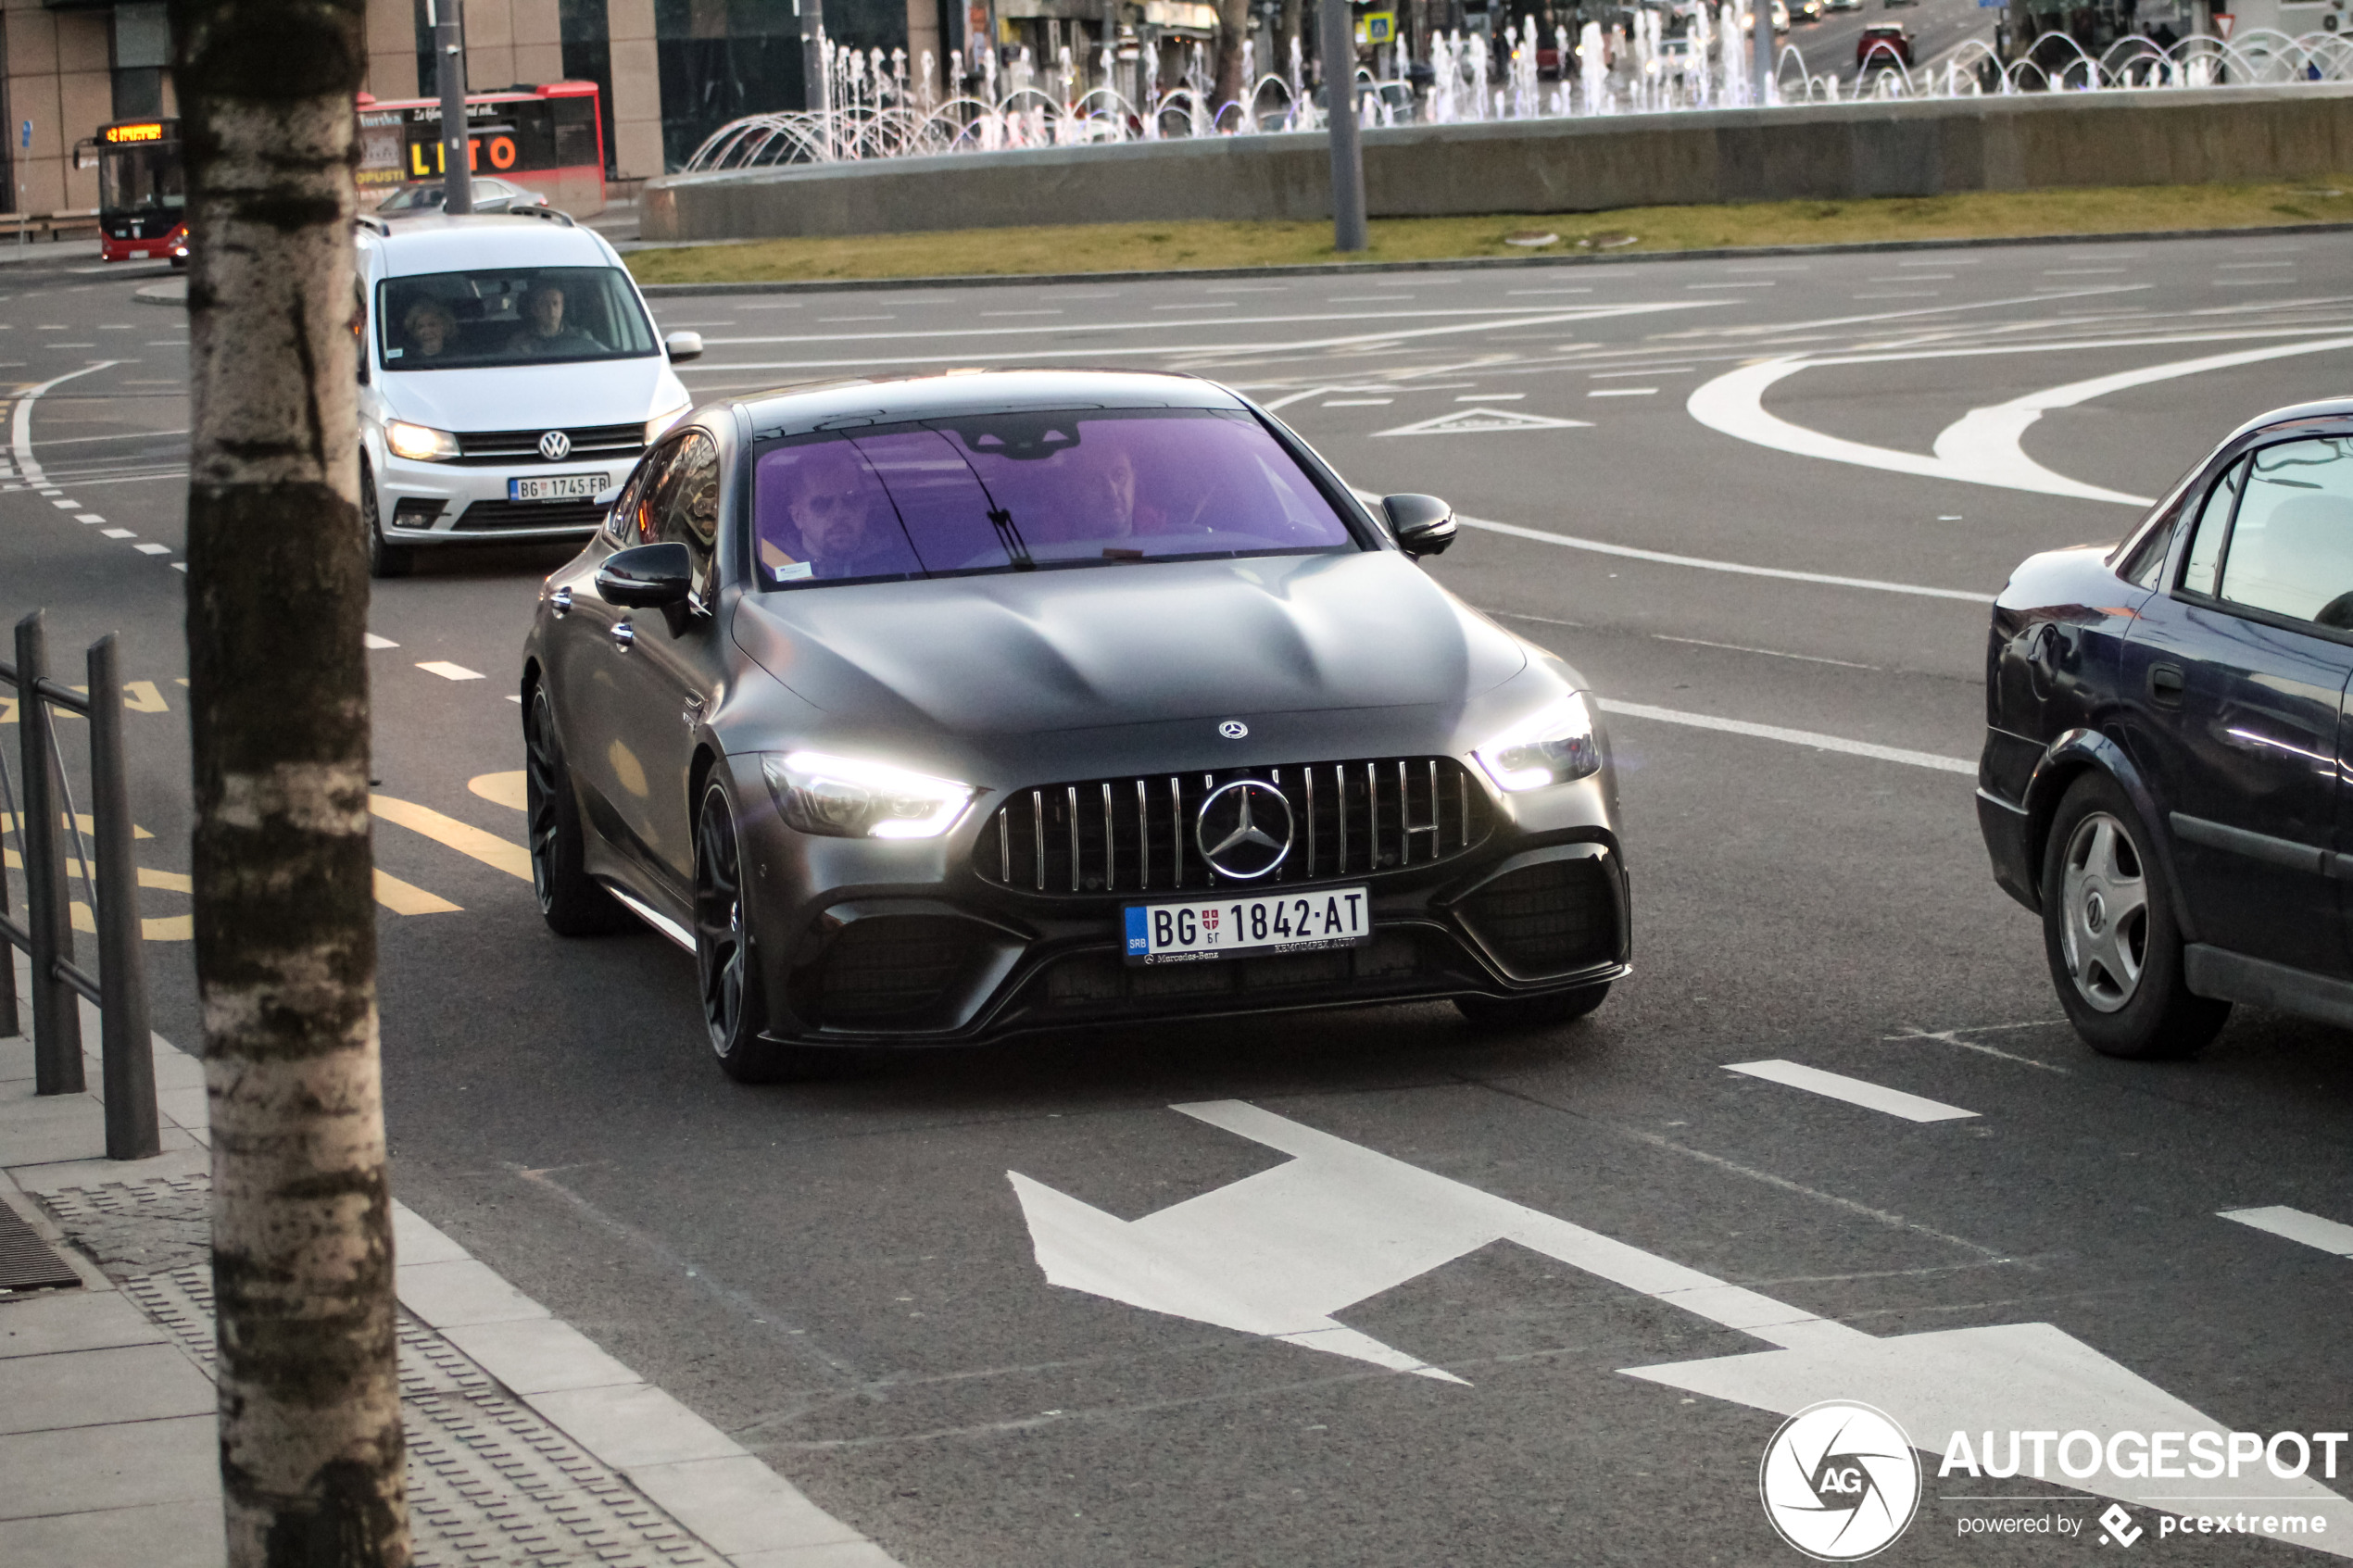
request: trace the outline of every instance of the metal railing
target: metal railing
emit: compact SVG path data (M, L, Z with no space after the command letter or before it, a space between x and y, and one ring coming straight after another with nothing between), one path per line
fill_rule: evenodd
M125 756L117 636L110 633L87 648L87 696L48 678L43 614L35 610L15 626L15 666L0 661L0 683L17 693L22 788L19 799L0 755L0 810L17 830L28 894L24 923L12 919L6 877L0 874L0 1035L19 1032L19 1010L12 947L30 958L36 1095L81 1094L86 1087L77 994L100 1009L102 1082L107 1154L112 1160L139 1159L159 1152L159 1132ZM89 721L94 855L76 811L52 719L57 708ZM70 873L78 872L90 895L99 949L95 978L75 961Z

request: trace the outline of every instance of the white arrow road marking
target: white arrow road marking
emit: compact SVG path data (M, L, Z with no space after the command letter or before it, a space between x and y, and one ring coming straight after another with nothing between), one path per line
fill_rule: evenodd
M1013 1172L1010 1173L1044 1277L1060 1287L1451 1383L1464 1380L1338 1323L1333 1314L1496 1242L1505 1240L1780 1348L1771 1351L1623 1371L1629 1375L1783 1414L1829 1399L1862 1399L1890 1412L1918 1442L1941 1444L1955 1431L2090 1433L2224 1430L2216 1423L2054 1326L2035 1323L1880 1338L1237 1100L1173 1106L1174 1110L1292 1156L1290 1161L1130 1223ZM2353 1556L2353 1505L2311 1479L2278 1480L2260 1465L2230 1480L2232 1507L2206 1511L2175 1482L2044 1477L2077 1489L2180 1513L2240 1511L2251 1496L2328 1516L2327 1536L2277 1537L2341 1556Z
M1929 1123L1978 1117L1978 1113L1856 1078L1778 1059L1726 1065L1725 1070L1805 1090L1917 1123Z
M1581 428L1591 428L1591 421L1542 416L1516 409L1488 407L1461 408L1412 424L1375 433L1377 437Z
M2353 1259L2353 1226L2286 1207L2268 1207L2221 1212L2218 1216L2327 1252Z
M1776 358L1739 368L1701 385L1691 394L1686 409L1698 422L1744 441L1797 455L1919 476L2145 508L2152 500L2067 478L2027 457L2020 444L2025 431L2049 409L2070 407L2134 386L2276 358L2353 347L2353 336L2275 345L2151 366L2062 385L1969 412L1940 433L1929 456L1845 440L1782 420L1762 408L1763 395L1776 383L1803 370L1830 365L1884 363L1991 354L2111 349L2148 343L2183 343L2269 334L2216 332L2156 339L2087 340L2058 345L2015 345L1900 353Z

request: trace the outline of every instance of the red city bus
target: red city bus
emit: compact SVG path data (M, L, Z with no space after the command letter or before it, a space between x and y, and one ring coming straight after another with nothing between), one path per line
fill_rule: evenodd
M469 146L472 171L509 179L544 194L549 206L577 217L595 216L605 205L603 142L598 87L589 82L565 82L467 96ZM363 93L358 100L362 158L357 174L364 209L405 184L441 180L445 171L439 99L378 100Z
M177 119L148 119L105 125L75 147L75 168L85 168L94 157L100 174L99 221L103 261L168 258L176 266L184 265L187 254L184 175Z

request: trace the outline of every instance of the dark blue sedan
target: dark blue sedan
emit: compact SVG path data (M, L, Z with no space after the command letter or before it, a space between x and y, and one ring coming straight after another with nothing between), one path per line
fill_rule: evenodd
M2208 1043L2240 1000L2353 1027L2353 952L2344 911L2353 864L2343 789L2347 677L2353 674L2353 399L2280 409L2245 426L2193 470L2122 545L2047 552L2022 563L1995 604L1988 652L1988 725L1977 808L1997 882L2044 919L2046 952L2059 998L2079 1034L2098 1051L2129 1059L2186 1056Z

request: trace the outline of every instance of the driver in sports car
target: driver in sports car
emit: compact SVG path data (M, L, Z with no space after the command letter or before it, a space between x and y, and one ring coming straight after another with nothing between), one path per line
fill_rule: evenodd
M810 569L794 571L795 560L777 543L763 539L761 546L765 563L781 577L804 575L827 580L905 574L912 569L901 531L886 495L851 443L829 442L808 448L792 469L793 490L786 509L799 536L799 561Z

